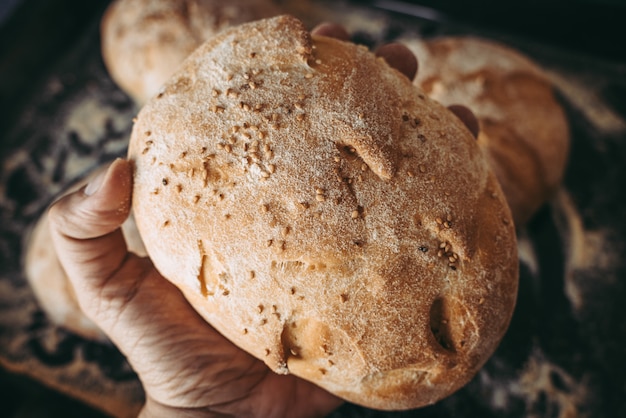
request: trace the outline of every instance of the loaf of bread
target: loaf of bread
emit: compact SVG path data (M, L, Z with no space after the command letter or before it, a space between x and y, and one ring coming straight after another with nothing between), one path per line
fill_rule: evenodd
M330 38L311 36L296 18L281 16L228 29L198 48L139 114L132 133L128 156L135 166L133 204L138 229L158 270L182 290L193 307L222 334L279 373L294 373L347 400L373 408L406 409L437 402L469 381L493 352L507 328L516 300L518 270L515 233L510 211L496 179L469 130L451 112L422 93L409 79L361 46Z
M52 323L88 339L105 341L106 337L97 325L84 315L77 302L74 290L57 256L50 232L47 212L44 212L33 228L26 242L24 262L24 272L36 299L40 306ZM123 225L122 228L129 250L141 256L148 255L147 254L135 225L134 218L130 217ZM69 188L65 193L70 193L84 186L94 175L90 175Z
M141 104L154 94L163 83L169 78L184 59L200 44L222 30L235 24L272 16L279 13L278 7L270 0L116 0L110 5L101 22L102 54L109 73L119 86Z
M562 181L569 150L569 127L563 110L555 97L551 83L542 69L519 52L494 42L471 37L446 37L425 41L414 41L406 43L420 61L420 70L414 82L430 96L445 105L461 104L471 109L478 119L480 132L477 140L497 176L511 208L516 225L523 225L553 193Z

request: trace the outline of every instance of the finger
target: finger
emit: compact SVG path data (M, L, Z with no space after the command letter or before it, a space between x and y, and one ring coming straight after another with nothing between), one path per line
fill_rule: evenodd
M479 131L480 129L478 120L474 114L470 109L465 106L461 105L451 105L447 107L453 113L462 121L472 134L474 138L478 138Z
M333 23L325 22L316 26L311 32L312 35L329 37L345 41L350 41L350 35L343 26Z
M384 58L387 63L392 67L396 69L405 75L411 80L415 79L418 69L418 61L414 54L405 46L399 43L390 43L380 47L374 52L378 56Z
M62 198L50 208L49 218L52 237L60 261L70 278L89 278L95 287L100 286L101 282L106 281L120 266L127 254L126 244L119 228L128 216L130 209L132 177L131 165L126 161L118 159L92 179L87 186Z

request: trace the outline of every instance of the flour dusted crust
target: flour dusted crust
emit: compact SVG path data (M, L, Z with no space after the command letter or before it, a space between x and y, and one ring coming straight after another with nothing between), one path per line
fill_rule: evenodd
M180 64L196 47L223 29L236 24L279 14L277 6L270 0L116 0L111 4L102 20L101 29L103 58L113 79L139 103L143 103L154 94L158 89L174 72Z
M29 284L40 306L51 322L83 337L88 339L105 341L106 337L97 325L87 318L80 308L73 288L58 258L51 236L49 224L48 213L44 212L34 227L27 242L26 255L24 259L24 271ZM129 250L141 256L147 255L132 216L122 226L123 231ZM84 186L92 176L88 176L87 178L70 187L66 193L73 192Z
M284 16L229 29L201 46L138 115L131 138L129 157L135 165L133 203L137 225L149 253L161 273L179 287L196 310L221 333L279 373L294 373L345 399L374 408L407 409L435 402L465 384L491 355L507 328L513 310L517 287L517 253L512 217L500 188L470 132L452 113L420 92L408 79L362 47L326 37L311 37L298 19Z
M478 142L483 149L500 182L511 208L516 224L523 225L552 194L562 181L569 149L569 129L564 112L555 98L552 86L546 74L534 63L519 52L494 42L471 37L445 37L426 41L411 41L406 43L417 56L420 63L420 71L415 81L429 96L445 105L461 104L470 108L478 118L480 127Z

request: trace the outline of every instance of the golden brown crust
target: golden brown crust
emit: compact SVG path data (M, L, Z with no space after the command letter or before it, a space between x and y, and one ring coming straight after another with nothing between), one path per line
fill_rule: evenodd
M40 306L51 322L85 338L95 340L103 340L107 339L98 326L85 316L80 307L76 298L74 290L58 258L52 239L49 227L48 212L45 211L35 225L27 242L26 255L24 259L24 272L31 288ZM147 256L132 216L121 226L123 231L129 250L140 256ZM78 182L69 188L66 193L73 192L84 186L94 174Z
M200 44L222 30L233 25L275 15L280 12L271 0L117 0L109 7L102 20L101 29L103 58L113 79L140 104L155 94L159 87L169 78L184 59Z
M539 67L520 53L502 45L493 42L471 37L447 37L424 41L409 41L408 45L418 57L421 69L414 83L424 89L429 96L445 105L460 104L469 107L479 119L480 129L478 140L499 180L510 206L517 225L524 224L554 192L562 180L569 150L569 129L563 110L556 100L549 79Z
M138 228L158 269L181 289L196 310L221 333L280 373L293 373L353 402L381 409L407 409L435 402L467 382L492 353L506 329L513 309L517 286L517 259L513 223L506 201L474 138L452 113L414 88L408 79L362 47L330 38L312 37L295 18L284 16L229 29L198 48L141 112L132 132L129 156L136 166L133 202Z

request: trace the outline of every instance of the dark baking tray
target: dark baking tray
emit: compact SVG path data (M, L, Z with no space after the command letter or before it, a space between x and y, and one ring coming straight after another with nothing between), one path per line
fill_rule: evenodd
M520 232L521 276L518 303L511 327L495 355L469 385L440 403L415 411L383 413L347 404L332 417L591 417L626 416L626 310L623 302L626 298L626 205L624 197L626 176L626 60L614 38L606 48L563 42L562 37L491 21L488 14L460 13L462 2L396 2L434 12L423 14L388 7L391 2L285 2L296 11L307 11L307 25L329 18L347 25L357 42L372 46L402 37L470 34L498 40L518 48L546 68L553 79L570 122L573 144L563 188ZM4 416L98 416L98 412L82 404L100 407L115 415L133 414L141 404L143 395L138 381L119 352L111 345L86 341L51 325L38 307L24 279L21 264L23 248L29 229L59 191L100 163L125 153L125 145L137 107L109 78L100 58L98 22L108 0L21 0L9 16L0 16L0 251L0 381ZM594 12L587 15L600 28L592 35L602 38L620 26L604 27L594 19L602 13ZM620 5L609 4L605 10L623 10ZM486 2L474 2L474 10Z

